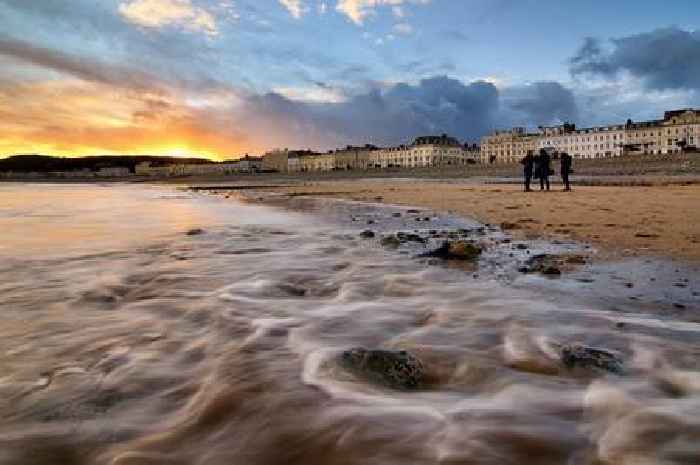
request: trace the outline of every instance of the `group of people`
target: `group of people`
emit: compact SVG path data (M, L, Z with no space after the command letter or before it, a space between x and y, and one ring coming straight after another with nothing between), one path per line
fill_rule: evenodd
M524 183L526 192L532 191L530 186L533 176L540 181L540 189L550 191L550 185L549 176L554 174L551 164L551 157L545 149L540 149L539 154L535 155L529 150L527 155L520 161L524 168ZM566 191L571 191L569 176L572 171L572 157L566 152L559 153L560 165L560 174Z

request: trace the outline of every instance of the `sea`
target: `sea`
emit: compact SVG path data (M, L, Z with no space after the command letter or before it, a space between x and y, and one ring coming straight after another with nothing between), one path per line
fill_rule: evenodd
M636 258L619 262L596 261L592 244L516 240L495 226L418 208L311 198L290 199L230 191L136 184L37 184L0 183L0 465L354 465L517 465L681 465L700 464L700 285L697 267L663 258ZM397 389L343 368L338 358L351 348L409 353L421 361L424 382L414 389ZM538 253L578 253L591 260L556 277L518 271L522 264ZM444 236L463 235L485 250L476 262L458 263L424 256ZM615 358L621 370L565 363L561 353L569 346ZM387 248L380 238L401 230L431 238Z

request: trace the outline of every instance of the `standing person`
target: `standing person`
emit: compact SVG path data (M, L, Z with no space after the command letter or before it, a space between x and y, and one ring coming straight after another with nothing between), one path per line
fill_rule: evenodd
M571 173L572 161L572 157L567 153L565 152L561 154L560 161L560 166L562 181L565 187L564 190L567 191L571 191L570 183L569 178L569 174Z
M533 174L533 170L535 161L532 151L528 151L525 157L520 162L523 166L525 192L530 192L531 190L530 185Z
M549 177L551 169L550 163L551 159L549 155L545 149L540 149L539 162L539 167L538 169L540 178L540 182L541 190L545 190L545 183L547 191L551 190L550 189Z

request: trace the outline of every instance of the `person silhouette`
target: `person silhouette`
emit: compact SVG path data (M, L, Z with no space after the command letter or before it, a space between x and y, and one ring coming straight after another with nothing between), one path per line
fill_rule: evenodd
M520 162L523 166L524 184L524 192L530 192L531 190L530 186L533 174L533 170L535 162L535 159L532 153L532 151L528 151L526 155Z
M571 172L572 164L572 158L567 152L563 152L560 157L560 169L563 185L564 183L564 191L571 191L569 176Z
M548 192L550 189L549 175L550 175L551 168L550 164L551 160L550 156L545 149L540 149L540 153L538 159L538 165L536 169L539 175L540 183L541 190L545 190L545 184Z

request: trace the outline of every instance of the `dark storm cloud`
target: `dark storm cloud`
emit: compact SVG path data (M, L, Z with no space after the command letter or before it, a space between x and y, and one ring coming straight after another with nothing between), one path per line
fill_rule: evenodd
M510 115L504 115L506 119L512 119L516 124L539 125L555 124L567 121L576 121L579 114L575 97L572 91L557 82L551 81L542 81L523 86L512 87L504 90L504 107L516 114Z
M306 103L296 102L274 93L249 98L246 109L239 114L247 119L246 127L274 127L291 144L307 144L311 142L318 146L331 147L337 144L356 143L392 144L405 143L420 134L439 134L444 132L466 140L475 140L492 128L494 116L498 108L498 91L494 85L481 81L465 84L460 81L446 77L432 77L415 84L399 83L385 89L376 88L341 103Z
M700 90L700 31L691 32L673 27L610 40L610 49L606 50L605 44L594 38L588 38L570 61L570 71L574 76L587 74L609 78L615 78L619 72L625 71L643 80L646 87L653 90L674 90L679 89Z

